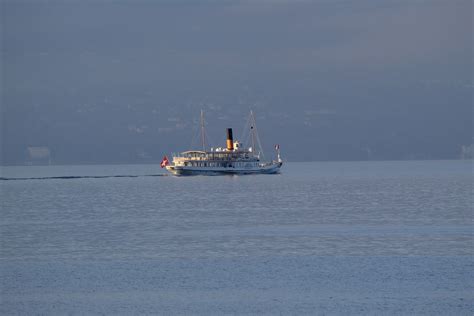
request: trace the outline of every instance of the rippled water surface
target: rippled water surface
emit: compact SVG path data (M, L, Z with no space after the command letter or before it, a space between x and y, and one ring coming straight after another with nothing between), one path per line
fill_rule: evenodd
M173 177L167 175L156 165L133 165L25 167L2 167L1 181L0 310L1 314L58 313L152 313L201 314L350 313L430 314L435 313L472 314L474 293L473 202L472 161L414 161L395 162L287 163L280 175L216 176Z

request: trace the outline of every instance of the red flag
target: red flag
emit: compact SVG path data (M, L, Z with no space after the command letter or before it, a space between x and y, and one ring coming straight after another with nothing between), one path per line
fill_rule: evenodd
M169 161L167 157L168 156L164 156L164 157L160 164L160 167L163 168L168 165L169 165Z

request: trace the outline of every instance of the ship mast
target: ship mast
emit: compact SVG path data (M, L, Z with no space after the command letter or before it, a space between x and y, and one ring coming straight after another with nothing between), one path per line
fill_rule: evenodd
M259 157L261 154L261 159L264 159L264 155L263 148L261 144L257 129L255 117L252 110L250 112L250 130L252 141L252 150L255 151L255 144L257 144L259 148Z
M202 150L205 151L205 134L204 117L204 113L202 109L201 110L200 120L201 130L201 134Z
M254 122L255 120L253 115L253 111L251 109L250 114L250 128L252 144L252 150L255 150L255 137L254 126L255 126Z

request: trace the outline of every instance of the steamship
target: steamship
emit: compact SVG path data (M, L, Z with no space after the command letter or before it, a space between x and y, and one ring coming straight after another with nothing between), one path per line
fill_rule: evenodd
M171 163L165 155L161 165L168 171L175 175L208 175L231 174L274 174L279 172L283 162L281 158L279 145L275 146L277 156L276 160L265 161L261 144L258 136L255 119L252 111L247 124L248 130L247 135L251 140L251 146L244 148L243 144L238 140L234 141L233 136L232 128L227 128L227 134L226 147L209 148L211 149L206 151L205 140L205 134L203 113L201 110L201 130L202 150L189 150L172 157Z

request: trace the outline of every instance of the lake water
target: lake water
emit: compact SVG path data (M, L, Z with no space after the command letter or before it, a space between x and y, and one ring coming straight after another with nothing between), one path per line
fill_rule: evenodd
M53 166L35 167L1 167L0 314L280 314L439 314L472 315L474 311L473 161L407 161L389 162L286 163L280 175L206 176L180 177L168 176L156 165Z

